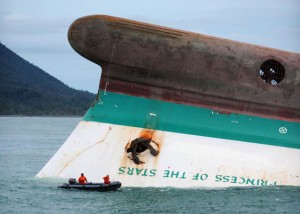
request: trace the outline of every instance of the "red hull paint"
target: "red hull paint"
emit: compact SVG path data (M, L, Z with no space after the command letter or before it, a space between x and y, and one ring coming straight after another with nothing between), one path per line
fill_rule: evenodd
M110 91L172 102L205 107L227 113L240 113L290 121L300 121L300 54L294 53L218 38L142 23L114 17L98 15L80 18L73 23L69 30L69 42L78 53L102 67L101 89ZM260 67L265 61L270 59L276 60L284 66L285 74L283 81L275 86L264 82L259 74Z

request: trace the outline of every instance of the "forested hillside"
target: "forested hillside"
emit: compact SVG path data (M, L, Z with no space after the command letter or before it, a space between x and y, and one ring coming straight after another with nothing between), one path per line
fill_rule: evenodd
M0 115L39 115L68 116L77 115L83 116L97 95L84 91L75 90L69 87L57 79L20 57L0 43Z

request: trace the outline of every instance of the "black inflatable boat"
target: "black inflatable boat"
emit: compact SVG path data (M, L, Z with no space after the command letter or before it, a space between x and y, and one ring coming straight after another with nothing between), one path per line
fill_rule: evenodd
M110 184L98 183L91 183L81 184L76 182L76 179L69 179L69 183L64 183L63 185L59 186L58 187L58 188L71 189L87 190L92 191L111 191L116 190L121 187L121 182L115 181L111 181Z

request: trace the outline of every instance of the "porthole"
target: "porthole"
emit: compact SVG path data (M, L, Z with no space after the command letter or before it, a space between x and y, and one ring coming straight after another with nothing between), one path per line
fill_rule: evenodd
M285 69L283 65L279 62L273 59L268 59L270 60L266 60L261 66L259 72L259 74L263 80L267 83L272 85L276 85L278 84L284 79L285 75Z

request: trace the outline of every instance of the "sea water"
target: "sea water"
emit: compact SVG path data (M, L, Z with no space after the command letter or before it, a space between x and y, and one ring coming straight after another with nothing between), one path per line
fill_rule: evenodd
M53 213L57 214L88 213L183 213L300 213L300 187L276 187L205 189L151 188L136 188L122 187L119 191L109 192L90 192L60 189L56 187L66 181L60 178L36 178L35 176L60 147L81 119L79 118L35 117L0 117L0 213Z

